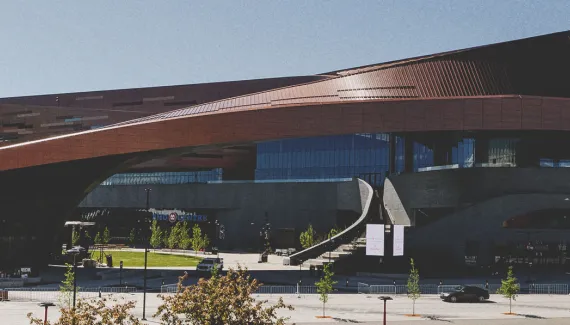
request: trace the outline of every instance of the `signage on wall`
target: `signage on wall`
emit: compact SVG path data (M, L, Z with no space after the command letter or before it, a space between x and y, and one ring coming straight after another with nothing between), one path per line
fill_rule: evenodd
M384 236L385 230L383 224L366 224L366 255L373 256L384 256Z
M404 226L402 225L394 225L393 228L393 256L403 256L404 254Z
M153 212L153 220L162 221L168 221L174 223L178 221L183 222L183 221L194 222L207 222L208 220L207 216L195 213L186 213L163 211L165 212Z

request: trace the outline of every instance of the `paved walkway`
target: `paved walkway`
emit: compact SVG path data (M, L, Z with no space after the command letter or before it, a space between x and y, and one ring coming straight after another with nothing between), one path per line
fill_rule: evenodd
M472 303L451 304L443 302L434 296L425 296L416 301L416 311L421 317L408 317L412 310L412 301L405 297L397 297L392 301L388 301L388 316L389 324L407 325L422 320L421 324L442 324L446 323L472 325L485 323L490 324L520 325L533 324L557 325L570 324L570 296L521 296L513 304L513 310L518 316L507 316L502 313L508 311L508 300L497 296L492 296L492 302L478 304ZM319 320L315 316L322 314L322 304L319 300L317 295L306 295L299 298L294 295L283 295L285 303L295 306L295 311L280 311L280 315L291 317L290 323L302 325L329 323L348 323L381 324L382 316L382 303L374 296L370 296L354 294L340 294L331 296L325 312L334 318ZM34 303L10 302L0 302L0 324L21 325L28 324L25 315L29 312L33 312L37 315L43 315L43 310ZM147 299L147 318L155 312L161 301L156 294L148 294ZM134 311L135 315L142 317L142 293L132 295L124 295L127 299L137 301L137 307ZM278 296L258 295L256 299L267 299L272 303L278 300ZM50 311L50 319L56 319L58 313L53 307ZM149 318L148 324L160 324L156 319Z

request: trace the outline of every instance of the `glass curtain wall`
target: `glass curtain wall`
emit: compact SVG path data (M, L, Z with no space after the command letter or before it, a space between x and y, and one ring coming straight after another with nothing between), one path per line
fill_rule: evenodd
M516 147L519 140L520 139L498 138L496 139L491 139L489 143L489 150L488 152L489 158L488 162L491 164L516 164Z
M365 178L376 185L381 185L389 168L389 134L379 133L381 134L357 134L307 138L289 139L258 143L257 148L257 160L256 179L260 180L305 179L325 179L358 177ZM376 176L371 178L370 174Z
M413 147L413 171L416 172L421 168L432 167L434 166L434 153L432 148L425 144L417 142L414 142Z
M473 167L474 161L474 155L475 139L471 138L465 138L461 140L456 145L452 147L452 164L457 164L460 168L464 168Z
M168 172L146 173L133 173L117 174L112 176L100 184L105 186L114 185L135 185L158 184L178 184L201 183L205 183L209 181L217 181L222 179L222 168L218 168L212 170L188 172Z
M394 138L395 144L395 172L397 173L401 173L405 171L405 140L403 137L399 136L395 136Z

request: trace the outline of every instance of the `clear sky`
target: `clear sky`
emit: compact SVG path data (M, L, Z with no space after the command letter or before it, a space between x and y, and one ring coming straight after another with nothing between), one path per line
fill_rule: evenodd
M570 0L519 0L394 0L390 1L354 0L333 1L205 0L106 0L88 1L66 0L6 0L0 2L0 97L50 93L209 82L311 74L462 48L527 37L570 29Z

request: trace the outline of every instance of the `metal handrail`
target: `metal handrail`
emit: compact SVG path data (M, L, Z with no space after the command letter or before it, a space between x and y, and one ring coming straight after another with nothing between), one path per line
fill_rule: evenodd
M317 244L283 259L283 264L298 265L311 258L317 257L330 250L332 250L331 243L334 243L338 248L338 246L352 242L355 237L360 235L363 231L362 227L365 226L365 223L369 216L370 212L370 208L374 194L374 190L368 183L363 180L356 178L359 186L359 192L361 184L367 189L368 195L365 199L364 207L362 209L362 213L358 220L347 228L336 235Z

